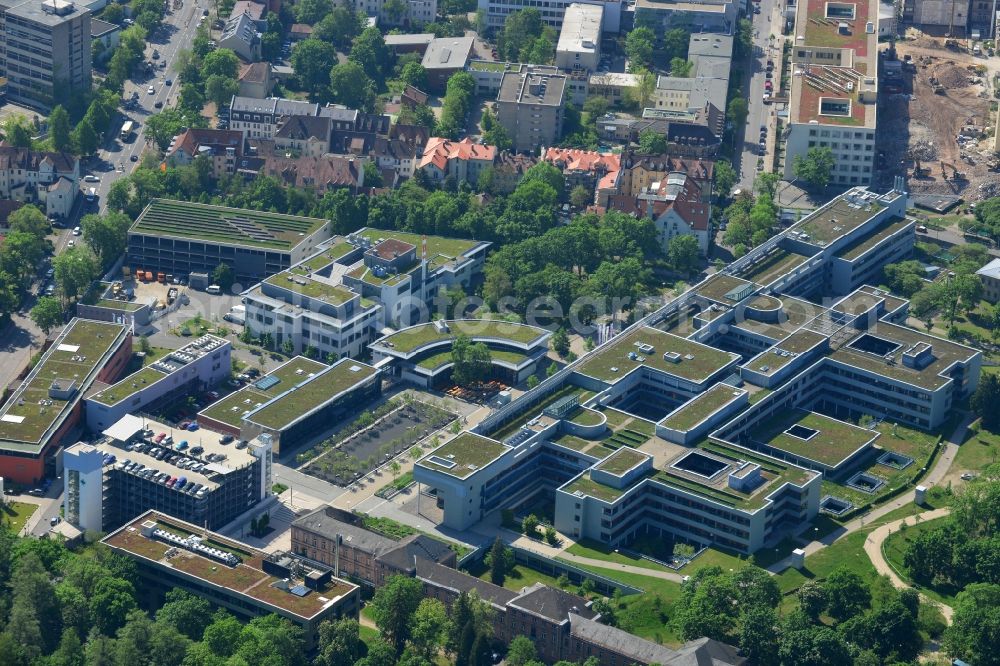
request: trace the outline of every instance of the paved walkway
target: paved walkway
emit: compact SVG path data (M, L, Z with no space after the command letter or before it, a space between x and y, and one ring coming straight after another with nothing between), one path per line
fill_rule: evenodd
M883 548L884 541L904 523L908 526L946 516L950 513L950 508L944 507L894 521L875 529L867 538L864 545L864 550L880 575L887 575L895 587L899 589L905 589L911 587L909 583L901 579L889 564L884 557ZM954 610L949 606L929 598L922 594L921 598L928 602L939 606L946 620L950 625Z
M911 490L861 516L848 522L842 527L817 540L812 541L802 548L808 556L848 535L863 528L891 512L913 502L915 495L915 491ZM967 414L944 443L944 449L938 456L934 466L920 483L928 488L939 483L947 474L957 454L960 444L964 439L967 428L976 418ZM791 555L767 568L770 573L780 573L792 565ZM805 535L801 531L799 536Z

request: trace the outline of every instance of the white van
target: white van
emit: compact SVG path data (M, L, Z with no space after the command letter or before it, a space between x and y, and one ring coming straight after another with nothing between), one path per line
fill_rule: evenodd
M206 292L210 294L217 295L222 293L222 288L218 285L211 285L206 288Z

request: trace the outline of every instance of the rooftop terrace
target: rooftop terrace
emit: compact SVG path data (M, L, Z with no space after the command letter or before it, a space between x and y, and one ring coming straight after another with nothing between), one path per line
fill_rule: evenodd
M305 238L328 224L327 220L180 201L154 198L131 227L129 232L169 237L185 238L221 244L248 246L282 250L290 250Z
M649 327L642 327L620 335L605 347L594 352L578 367L578 372L612 384L639 366L644 366L697 383L701 383L737 361L739 357L735 354L723 351Z
M879 433L817 413L800 410L789 410L753 430L751 437L756 441L778 450L787 452L795 456L815 461L831 467L836 467L858 450L875 441Z
M119 324L75 318L47 352L22 385L0 410L0 448L34 453L38 451L46 432L61 419L67 406L80 397L81 386L96 375L105 356L116 347L125 335L125 327ZM54 380L74 382L76 391L70 401L50 397L49 390Z
M497 458L511 448L499 442L470 432L463 432L417 462L420 466L461 479L465 479Z
M235 594L261 602L281 611L306 619L312 618L344 596L355 590L356 586L335 578L323 588L300 596L277 587L281 580L263 571L263 562L267 555L241 542L235 541L214 533L205 533L200 527L154 512L148 512L105 538L103 542L113 549L123 551L164 569L172 569L194 577L211 587L225 588L225 594ZM204 545L238 556L241 563L231 566L185 548L172 548L177 553L168 559L166 554L173 546L160 538L143 536L141 525L148 520L154 521L157 528L184 539L192 534L204 535Z

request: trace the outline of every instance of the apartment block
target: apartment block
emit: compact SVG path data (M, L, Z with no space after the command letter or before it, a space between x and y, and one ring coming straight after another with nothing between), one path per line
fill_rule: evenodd
M803 73L791 78L784 178L792 179L796 158L804 157L812 147L829 147L836 158L830 181L832 185L868 185L874 173L878 58L877 51L878 38L877 29L879 3L875 0L864 0L856 3L837 3L801 2L796 9L795 34L803 37L793 45L791 53L792 68Z
M493 165L497 152L496 147L477 143L468 138L456 142L439 137L430 137L427 141L421 157L416 165L416 169L424 172L431 181L442 182L449 177L457 183L463 182L477 183L481 173Z
M979 269L976 273L979 277L983 285L983 297L991 303L995 303L1000 302L1000 259L994 259L986 265Z
M504 72L496 104L498 122L504 127L513 143L512 149L517 152L534 152L544 146L552 146L561 135L564 103L566 95L568 77L561 74L535 73L530 70L522 72Z
M88 9L69 0L5 0L0 6L2 45L0 60L0 73L7 78L7 97L12 101L45 111L70 98L74 92L89 91L91 87L91 14Z
M437 0L406 0L404 12L398 11L398 7L384 0L355 0L354 5L357 10L363 12L370 17L376 17L379 25L398 26L405 28L411 28L434 22L436 17L437 9Z
M733 0L698 0L694 2L679 0L638 0L635 4L635 25L650 27L660 34L675 27L682 27L691 32L716 32L724 34L733 34L736 27L741 5Z
M479 9L485 12L488 28L503 28L506 18L511 14L528 7L537 8L544 24L560 30L563 24L567 8L572 4L580 4L580 0L551 0L547 5L539 6L531 0L479 0ZM622 0L584 0L583 4L595 4L600 6L604 9L603 32L617 34L622 28L622 18L627 6Z
M604 7L599 4L572 3L566 9L556 50L556 66L565 70L577 70L596 71L599 66L601 53L600 46L604 13Z

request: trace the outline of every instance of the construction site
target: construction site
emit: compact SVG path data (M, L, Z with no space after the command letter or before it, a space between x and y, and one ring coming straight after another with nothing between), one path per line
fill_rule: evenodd
M932 37L910 28L906 40L895 43L895 58L891 49L882 58L882 93L879 100L877 172L880 186L890 185L894 176L906 175L911 193L917 194L954 195L971 202L1000 194L1000 161L994 146L997 75L1000 71L995 59L973 56L968 41Z

